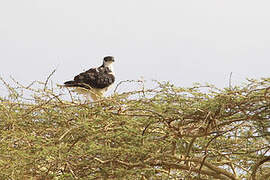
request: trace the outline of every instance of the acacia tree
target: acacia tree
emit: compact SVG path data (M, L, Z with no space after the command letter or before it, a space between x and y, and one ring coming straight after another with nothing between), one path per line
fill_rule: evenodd
M1 97L0 112L0 179L158 179L234 179L268 179L270 175L270 158L269 154L270 146L270 79L263 79L258 81L250 79L248 84L238 87L219 89L212 86L195 85L190 88L176 87L169 83L158 83L157 88L123 93L115 93L112 97L106 98L94 103L82 103L73 97L71 101L67 101L62 98L62 93L53 89L34 89L30 87L10 87L7 83L6 85L10 91L9 97ZM27 89L33 93L32 101L26 101L22 93Z

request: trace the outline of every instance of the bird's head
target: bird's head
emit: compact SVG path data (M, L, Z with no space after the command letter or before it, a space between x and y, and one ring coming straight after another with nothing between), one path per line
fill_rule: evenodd
M110 56L105 56L107 57L104 57L103 61L103 65L106 67L109 67L114 61L114 57Z

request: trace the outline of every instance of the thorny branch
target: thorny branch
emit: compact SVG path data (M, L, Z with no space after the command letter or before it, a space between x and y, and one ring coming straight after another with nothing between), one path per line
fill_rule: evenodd
M237 180L241 178L266 179L270 176L268 164L270 160L268 156L269 150L268 132L270 115L269 98L270 80L254 81L243 87L232 87L221 90L208 85L190 88L178 88L168 83L160 83L156 89L145 89L117 94L117 89L121 83L116 87L115 94L108 98L101 99L94 103L82 103L73 98L71 103L46 88L51 74L43 84L44 88L37 90L32 87L27 90L33 90L35 101L28 103L18 100L3 101L0 106L0 139L1 145L0 152L2 159L0 166L0 178L4 178L11 174L22 179L30 179L34 176L47 178L54 177L70 177L80 179L116 178L136 179L140 178L149 179L161 178L166 179L179 179L187 178ZM4 83L11 93L17 93L18 89ZM40 167L45 167L46 173L41 172ZM22 172L21 176L15 172ZM200 91L201 87L205 88Z

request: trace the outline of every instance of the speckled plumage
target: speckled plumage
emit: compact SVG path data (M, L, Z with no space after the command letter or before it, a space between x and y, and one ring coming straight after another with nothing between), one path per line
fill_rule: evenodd
M90 95L92 99L96 99L98 93L98 96L102 96L115 81L115 78L112 66L113 61L114 63L114 59L112 56L108 56L104 58L103 63L100 67L96 68L92 68L86 71L81 73L78 75L74 77L74 80L65 82L65 87L67 87L84 88L83 93L87 92L89 92L84 90L89 90ZM81 89L80 92L82 92Z

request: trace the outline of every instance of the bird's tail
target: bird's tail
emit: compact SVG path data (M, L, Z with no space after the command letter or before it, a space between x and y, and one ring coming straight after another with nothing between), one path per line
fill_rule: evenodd
M68 82L64 82L64 87L79 87L87 89L91 89L92 88L88 85L84 83L79 83L75 81L66 81Z
M64 81L64 86L67 87L74 87L78 86L76 82L75 84L75 81L66 81L65 83Z

